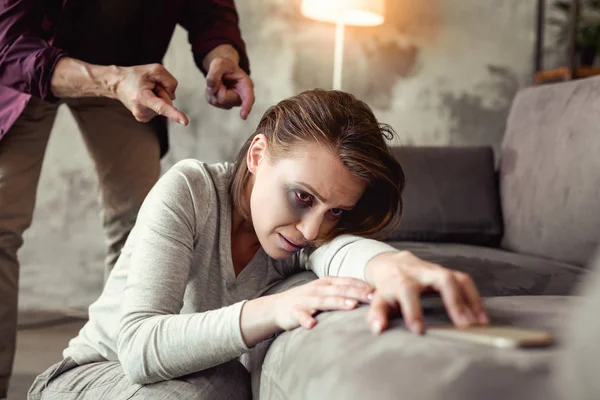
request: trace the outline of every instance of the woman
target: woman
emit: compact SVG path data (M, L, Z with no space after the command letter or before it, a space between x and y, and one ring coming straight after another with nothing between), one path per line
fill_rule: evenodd
M250 398L247 371L235 358L275 333L300 327L313 328L317 311L354 309L359 303L370 303L369 324L376 335L386 328L390 311L401 308L406 324L415 334L424 331L418 295L429 288L440 292L452 321L458 325L487 324L487 317L474 284L468 276L425 261L371 238L395 228L401 213L401 194L404 184L403 171L384 142L393 132L389 126L378 123L368 105L343 92L312 90L283 101L266 112L257 129L242 148L235 164L206 165L196 160L185 160L175 165L160 180L146 198L134 228L99 299L89 308L89 321L64 352L64 360L38 377L30 391L29 399L177 399ZM304 269L312 269L321 279L272 295L260 296L281 280Z

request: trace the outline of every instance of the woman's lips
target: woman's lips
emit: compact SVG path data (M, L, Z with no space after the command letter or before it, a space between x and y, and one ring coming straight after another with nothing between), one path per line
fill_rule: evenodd
M282 243L282 247L288 251L292 252L296 252L303 248L305 246L303 245L299 245L286 238L283 234L278 234L280 238Z

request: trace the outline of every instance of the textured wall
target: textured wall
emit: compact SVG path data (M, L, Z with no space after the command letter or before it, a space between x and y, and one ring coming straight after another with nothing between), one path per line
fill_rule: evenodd
M534 42L534 0L507 0L488 2L473 0L389 0L387 19L383 26L372 28L347 28L343 88L369 103L381 120L392 125L398 132L398 144L463 145L490 144L498 148L511 99L520 86L529 84ZM165 64L180 81L176 104L191 117L189 127L173 126L171 132L171 151L163 161L165 169L181 158L194 157L210 162L233 158L239 146L253 130L265 109L281 99L302 90L317 87L329 88L331 83L334 28L330 25L314 22L301 17L298 10L299 0L254 0L238 2L242 27L251 59L257 101L248 122L241 121L238 112L213 109L203 100L204 79L193 64L184 30L176 30ZM26 243L22 250L21 309L41 308L58 309L65 307L85 305L97 297L102 284L103 241L96 203L96 181L91 164L68 110L61 109L50 142L39 189L37 207L33 225L26 235Z

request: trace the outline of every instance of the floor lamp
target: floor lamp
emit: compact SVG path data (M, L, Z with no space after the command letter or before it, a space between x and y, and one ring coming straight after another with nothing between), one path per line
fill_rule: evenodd
M333 79L333 89L337 90L341 90L344 37L344 28L346 25L353 26L374 26L381 25L384 20L385 0L302 0L301 11L304 16L314 20L337 24L336 25Z

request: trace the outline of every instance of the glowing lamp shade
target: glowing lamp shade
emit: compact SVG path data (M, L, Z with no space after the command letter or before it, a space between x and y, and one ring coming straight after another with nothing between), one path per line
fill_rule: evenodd
M311 19L324 22L336 23L341 22L345 25L360 26L374 26L381 25L384 21L385 0L303 0L301 8L301 11L304 16Z
M303 16L314 20L336 24L333 81L333 89L341 90L342 69L344 38L344 25L359 26L376 26L384 23L385 0L302 0L301 11Z

